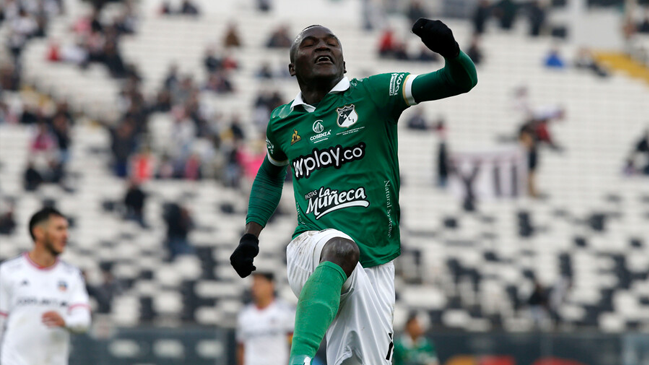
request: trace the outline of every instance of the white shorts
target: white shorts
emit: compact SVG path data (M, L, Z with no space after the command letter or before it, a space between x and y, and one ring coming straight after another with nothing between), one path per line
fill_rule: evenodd
M391 365L393 345L393 314L395 302L394 273L394 263L390 262L373 268L363 268L359 262L352 274L343 285L339 310L336 317L327 332L327 363L331 365L353 364L376 365ZM301 234L287 245L287 262L288 280L294 294L298 297L306 281L320 263L320 255L325 244L334 237L341 237L352 240L349 236L337 230L329 229L322 231L308 231Z

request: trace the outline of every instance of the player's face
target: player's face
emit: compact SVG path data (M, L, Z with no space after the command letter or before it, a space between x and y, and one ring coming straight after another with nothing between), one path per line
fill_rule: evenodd
M421 326L418 321L419 320L413 320L408 323L406 329L409 334L413 337L420 337L424 332Z
M45 248L54 255L57 256L63 253L68 239L68 220L62 217L54 216L48 219L48 221L44 227L44 231L43 240Z
M342 47L337 37L328 29L324 27L317 26L308 29L301 34L295 55L294 62L289 65L289 70L292 76L297 76L299 80L306 82L316 79L338 79L342 78L345 72L345 65L343 56Z
M255 302L262 301L266 301L273 297L274 289L272 282L266 278L260 275L254 275L253 278L253 283L251 289L251 293L253 298Z

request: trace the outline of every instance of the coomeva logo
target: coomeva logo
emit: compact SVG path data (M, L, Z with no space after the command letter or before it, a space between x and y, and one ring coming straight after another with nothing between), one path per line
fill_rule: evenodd
M294 173L294 177L299 180L304 177L309 178L312 172L324 168L331 167L340 168L343 164L362 159L365 155L365 143L360 143L352 147L343 147L339 145L320 150L318 149L313 149L311 154L295 158L292 162Z
M329 189L331 188L320 187L318 190L315 190L305 195L305 199L308 200L307 214L313 213L316 220L329 213L337 210L352 207L362 207L367 208L370 204L367 198L365 190L363 187L359 187L341 191Z

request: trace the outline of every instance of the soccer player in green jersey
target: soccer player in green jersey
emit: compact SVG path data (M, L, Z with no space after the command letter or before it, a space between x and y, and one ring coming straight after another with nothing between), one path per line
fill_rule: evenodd
M278 205L287 168L291 167L298 219L293 239L287 247L287 267L289 284L298 298L295 328L289 364L309 365L323 338L327 335L327 363L331 365L352 364L386 365L391 363L393 344L392 316L395 298L393 260L400 254L399 211L399 174L397 124L400 114L408 107L423 101L435 100L468 92L477 84L476 70L471 60L461 51L449 28L438 20L419 19L412 28L427 47L444 56L445 68L426 74L418 75L396 72L349 80L344 75L346 71L340 40L324 26L308 26L296 38L290 50L289 74L296 77L300 90L294 101L273 110L267 129L267 155L254 181L249 202L245 233L231 257L231 264L242 278L256 269L252 261L259 251L259 234Z

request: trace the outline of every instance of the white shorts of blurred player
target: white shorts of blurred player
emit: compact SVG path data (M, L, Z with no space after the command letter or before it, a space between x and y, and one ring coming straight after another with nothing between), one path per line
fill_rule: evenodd
M393 261L373 268L363 268L359 262L352 274L343 285L339 310L326 335L327 343L327 363L331 365L353 365L357 364L372 365L391 364L393 348L393 316L395 301L394 277L395 273ZM321 252L328 241L336 236L352 240L349 236L337 230L328 229L321 231L308 231L301 234L291 241L287 247L287 262L288 280L294 294L298 297L306 281L320 263Z

